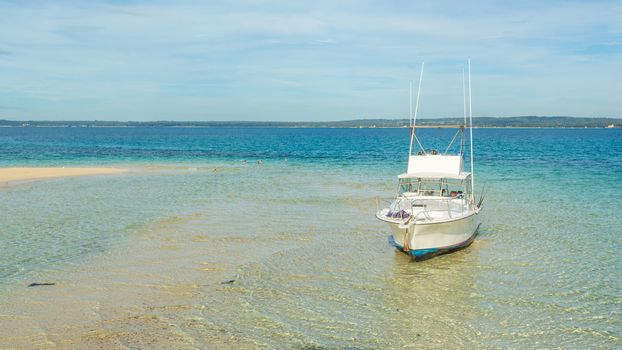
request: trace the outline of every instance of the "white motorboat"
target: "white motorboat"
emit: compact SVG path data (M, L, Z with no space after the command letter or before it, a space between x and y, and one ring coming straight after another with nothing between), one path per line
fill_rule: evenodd
M482 204L483 196L476 202L474 194L472 115L470 92L470 62L469 64L469 114L470 124L467 128L466 108L466 90L464 94L464 125L416 126L416 120L419 98L418 92L414 118L412 112L412 98L411 96L410 144L407 171L398 176L397 196L388 207L378 210L375 217L391 225L392 235L389 240L398 249L408 254L418 262L437 255L447 253L467 247L473 242L480 225L478 218ZM429 127L453 128L457 130L444 152L436 150L425 149L416 131ZM468 145L470 152L470 172L464 172L464 161L467 144L466 130L469 130ZM423 69L422 65L419 87L420 92Z

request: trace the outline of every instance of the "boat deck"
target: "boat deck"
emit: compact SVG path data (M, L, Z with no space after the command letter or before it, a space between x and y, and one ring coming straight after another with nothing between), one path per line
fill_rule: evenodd
M403 197L393 203L391 207L380 210L377 215L378 218L388 222L401 223L405 221L412 221L413 219L418 222L438 222L455 220L472 214L474 211L469 208L467 203L464 199L458 198L430 197Z

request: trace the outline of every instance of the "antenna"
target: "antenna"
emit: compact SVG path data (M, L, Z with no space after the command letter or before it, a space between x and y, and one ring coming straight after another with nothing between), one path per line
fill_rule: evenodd
M472 130L473 126L472 119L473 118L472 111L472 107L471 84L471 69L470 58L468 61L468 82L469 98L469 102L470 132L470 152L471 174L471 197L473 200L475 191L474 184L474 170L473 163L474 165L473 150L473 134Z

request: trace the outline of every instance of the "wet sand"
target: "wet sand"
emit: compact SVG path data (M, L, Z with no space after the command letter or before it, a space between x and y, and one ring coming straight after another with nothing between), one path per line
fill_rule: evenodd
M293 238L285 237L269 243L253 238L201 233L199 227L203 226L202 215L190 215L182 217L175 216L160 220L137 231L130 245L120 250L94 258L85 263L66 266L61 270L43 272L14 288L0 299L0 348L77 349L173 348L177 349L216 348L257 348L257 344L233 335L227 330L212 323L204 317L210 310L211 295L226 295L239 281L237 268L244 263L273 254L283 248ZM55 284L32 287L27 286L32 282ZM251 248L254 252L253 257L246 254Z
M77 167L73 168L57 167L11 167L9 168L0 168L0 183L3 182L24 181L46 179L46 178L69 177L93 175L104 175L121 173L126 171L126 169L113 167Z

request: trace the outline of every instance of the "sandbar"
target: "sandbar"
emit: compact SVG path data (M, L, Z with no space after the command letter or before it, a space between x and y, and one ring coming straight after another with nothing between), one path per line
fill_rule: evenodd
M123 173L128 169L112 167L39 167L11 167L7 168L0 168L0 182L21 181L46 179L46 178L69 177L93 175L103 175Z

